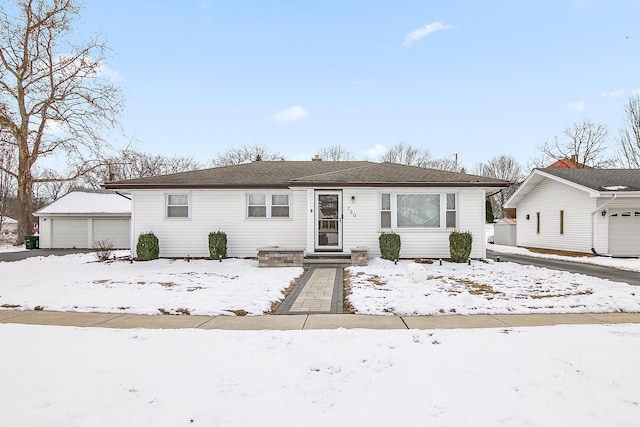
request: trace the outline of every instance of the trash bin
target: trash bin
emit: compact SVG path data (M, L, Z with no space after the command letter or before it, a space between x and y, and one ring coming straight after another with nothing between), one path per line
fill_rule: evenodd
M25 248L29 250L35 249L39 248L39 236L25 236Z

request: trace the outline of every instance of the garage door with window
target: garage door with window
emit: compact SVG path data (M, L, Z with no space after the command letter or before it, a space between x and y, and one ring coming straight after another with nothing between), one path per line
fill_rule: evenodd
M616 256L640 256L640 210L624 210L611 213L609 219L609 254Z

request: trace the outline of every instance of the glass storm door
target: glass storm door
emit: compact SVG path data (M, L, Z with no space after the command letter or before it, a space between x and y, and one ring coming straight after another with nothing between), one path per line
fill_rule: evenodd
M315 212L315 249L319 251L342 251L342 193L334 191L317 191L315 198L316 203Z

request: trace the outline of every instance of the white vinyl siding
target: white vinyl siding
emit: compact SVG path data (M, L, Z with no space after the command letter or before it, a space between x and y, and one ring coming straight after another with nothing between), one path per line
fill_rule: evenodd
M546 178L517 205L517 246L564 250L589 253L591 249L591 214L596 208L596 199L590 197L586 192ZM594 227L600 227L601 216L597 213L593 218L596 223ZM560 210L563 211L563 233L560 232Z
M190 190L190 221L165 221L162 212L163 192L155 190L137 190L133 192L133 211L132 232L134 248L139 234L151 231L159 238L160 257L209 257L208 233L218 231L225 231L228 239L228 257L253 257L257 255L257 248L277 245L282 247L305 248L306 242L306 224L307 218L306 191L293 191L288 193L290 204L290 217L285 220L267 221L247 218L247 194L260 194L260 191L230 190Z
M156 190L133 190L133 207L132 236L134 248L139 234L152 230L160 240L160 257L208 257L208 234L213 231L224 231L228 238L228 256L233 257L256 257L258 248L268 246L305 249L309 252L314 252L314 201L315 189L294 189L289 192L289 217L285 220L247 219L247 194L271 194L257 190L191 190L191 221L165 221L162 209L164 199L163 192ZM369 256L379 256L379 234L392 229L381 229L380 219L381 207L381 194L439 194L456 193L457 230L473 232L472 258L485 257L484 231L485 189L445 188L416 189L396 188L360 188L343 188L343 246L345 252L357 247L367 247ZM442 228L407 229L393 228L394 232L400 234L402 241L401 257L449 257L449 236L451 229L444 228L444 223ZM441 201L441 222L444 222L446 206Z
M367 247L369 257L380 256L379 245L379 233L393 231L401 236L401 258L415 258L419 257L446 258L450 257L449 248L449 235L453 229L441 228L415 228L411 229L393 228L385 228L381 226L381 213L385 211L384 199L381 195L388 194L408 193L406 188L373 189L353 188L343 188L344 202L343 239L345 251L357 247ZM456 194L456 207L457 229L472 232L473 236L472 258L481 258L486 256L484 217L485 207L485 189L443 188L431 188L422 190L424 194ZM418 193L418 189L412 189L412 194ZM445 206L441 206L444 212Z

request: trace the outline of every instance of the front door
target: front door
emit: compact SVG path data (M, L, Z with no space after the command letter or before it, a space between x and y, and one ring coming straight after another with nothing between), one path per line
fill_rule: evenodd
M315 196L315 250L320 251L342 251L342 191L316 191Z

